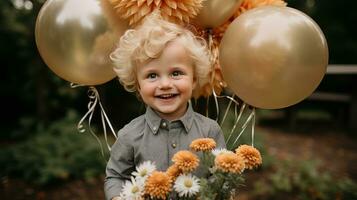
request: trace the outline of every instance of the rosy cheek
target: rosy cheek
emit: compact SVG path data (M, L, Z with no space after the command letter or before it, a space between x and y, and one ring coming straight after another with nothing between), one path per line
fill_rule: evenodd
M155 86L151 84L144 84L142 88L142 92L146 93L144 94L149 94L154 92L155 90Z

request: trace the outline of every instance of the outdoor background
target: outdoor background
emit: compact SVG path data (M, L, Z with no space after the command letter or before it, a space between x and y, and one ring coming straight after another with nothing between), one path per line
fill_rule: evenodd
M1 79L1 97L0 162L0 199L104 199L103 187L104 171L108 153L102 156L99 144L89 132L79 133L76 126L80 119L87 111L87 87L71 88L69 83L56 76L43 62L38 53L34 38L35 20L40 9L45 0L0 0L0 44L1 68L5 71ZM240 199L357 199L357 149L356 145L357 127L357 119L350 116L357 116L357 74L343 75L331 75L325 76L317 91L322 91L345 96L348 100L306 100L289 108L277 110L258 110L255 137L255 145L263 153L263 166L253 172L245 173L246 183L240 189ZM327 0L288 0L288 6L299 9L313 18L319 25L325 34L329 47L329 64L345 65L357 63L357 2L352 0L331 1ZM144 107L133 94L126 93L116 79L97 87L101 96L102 103L116 131L144 111ZM94 131L102 138L99 115L95 114L93 122ZM249 129L241 139L240 143L251 143ZM227 132L232 126L233 118L227 120L223 129Z

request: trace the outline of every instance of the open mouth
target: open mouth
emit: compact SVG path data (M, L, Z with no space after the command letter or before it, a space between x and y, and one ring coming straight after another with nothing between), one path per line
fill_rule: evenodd
M161 94L163 95L159 95L155 96L156 98L165 99L170 99L175 97L179 95L180 94Z

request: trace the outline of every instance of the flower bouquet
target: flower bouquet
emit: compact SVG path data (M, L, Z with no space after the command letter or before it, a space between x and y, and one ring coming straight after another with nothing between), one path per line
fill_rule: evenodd
M127 181L123 186L120 199L127 200L143 200L152 199L157 200L161 199L198 200L223 200L232 198L236 193L238 188L244 181L242 174L245 169L252 169L258 166L263 162L259 151L254 147L247 145L241 145L234 152L226 149L215 149L216 145L215 141L210 138L201 138L195 140L191 143L190 147L193 152L184 150L176 153L172 158L173 164L165 172L157 171L154 163L150 161L146 161L137 167L135 172L132 173L131 181ZM198 168L206 175L200 178L193 175ZM200 155L198 157L194 152Z

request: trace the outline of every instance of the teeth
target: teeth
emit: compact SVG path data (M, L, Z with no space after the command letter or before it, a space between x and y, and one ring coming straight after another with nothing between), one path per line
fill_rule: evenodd
M157 96L160 98L170 98L176 95L174 94L164 94Z

